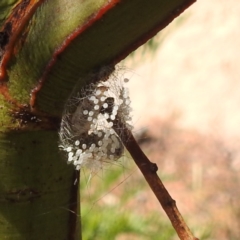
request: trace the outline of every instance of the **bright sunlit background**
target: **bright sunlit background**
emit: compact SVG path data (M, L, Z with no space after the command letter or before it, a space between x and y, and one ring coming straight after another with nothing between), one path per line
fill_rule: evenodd
M141 48L123 63L129 70L127 74L130 78L129 85L133 109L135 133L137 134L142 147L151 160L157 163L159 167L159 174L170 193L177 202L178 207L195 235L201 239L216 240L236 240L240 239L240 85L240 2L233 0L226 1L220 0L199 0L162 32L156 37L150 50ZM84 239L149 240L165 240L178 239L171 227L170 223L141 175L129 158L125 156L121 165L114 166L92 178L89 184L81 183L87 187L83 192L83 229Z
M133 68L136 74L131 77L130 88L132 96L133 108L136 110L134 115L137 126L143 126L149 123L149 118L154 117L165 117L174 113L178 113L179 118L178 123L187 128L193 127L199 130L216 132L230 136L240 136L240 92L240 3L233 0L228 1L216 0L201 0L192 5L187 11L166 28L166 33L163 42L158 48L153 57L150 52L148 57L139 55L133 60L138 63L137 67L130 63L128 67ZM161 34L157 37L161 40Z

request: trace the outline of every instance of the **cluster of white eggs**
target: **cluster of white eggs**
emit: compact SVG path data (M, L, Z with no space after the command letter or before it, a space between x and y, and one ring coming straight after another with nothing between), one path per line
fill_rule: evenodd
M86 96L82 96L78 98L74 97L74 101L76 106L72 113L67 112L63 115L60 132L60 148L67 152L68 163L74 164L76 169L78 170L85 166L94 172L102 169L105 163L119 159L122 155L124 148L121 140L114 130L118 121L119 119L127 128L132 129L130 112L131 113L129 93L124 83L128 82L128 78L118 79L111 75L107 81L101 81L96 84L93 84L84 91Z

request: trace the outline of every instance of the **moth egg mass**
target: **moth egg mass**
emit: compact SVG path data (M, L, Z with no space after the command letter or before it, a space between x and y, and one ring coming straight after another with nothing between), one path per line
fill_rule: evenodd
M101 90L97 90L96 93L97 96L101 94Z
M68 147L67 150L67 152L71 152L72 151L72 147Z
M111 71L104 74L97 72L89 75L89 79L85 79L92 83L80 89L78 93L70 98L62 118L59 135L61 141L59 145L60 149L66 152L67 157L67 162L73 164L76 170L79 170L83 167L87 167L93 172L103 169L106 164L112 162L109 160L117 160L121 155L123 151L123 144L114 129L119 127L121 122L125 124L126 128L130 129L133 127L128 123L132 118L128 115L131 111L129 93L127 88L125 88L125 83L129 82L129 79L115 73L111 73L113 69Z
M109 114L107 113L104 114L105 119L108 119L109 118Z
M76 155L79 156L82 152L81 148L80 150L79 148L76 152Z
M103 105L103 108L107 108L108 106L107 102L106 104L105 102Z
M98 98L97 100L96 98L94 101L94 104L98 104L99 102Z

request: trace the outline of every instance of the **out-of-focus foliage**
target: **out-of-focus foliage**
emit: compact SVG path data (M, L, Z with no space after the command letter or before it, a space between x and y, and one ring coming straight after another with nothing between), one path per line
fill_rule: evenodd
M128 169L124 169L119 166L109 166L109 169L105 171L101 174L92 178L88 183L82 179L81 185L82 191L82 214L82 229L83 239L94 240L105 240L107 235L107 239L130 239L130 238L142 240L169 240L176 236L176 233L163 214L161 217L161 213L151 212L145 215L142 214L133 209L129 205L133 200L137 204L137 197L142 190L142 186L146 184L141 180L144 184L139 184L138 187L128 186L121 192L122 185L126 180L123 176L129 175L135 164L124 162L128 165ZM87 179L88 173L84 173ZM121 191L120 195L116 193ZM102 194L103 196L99 198Z

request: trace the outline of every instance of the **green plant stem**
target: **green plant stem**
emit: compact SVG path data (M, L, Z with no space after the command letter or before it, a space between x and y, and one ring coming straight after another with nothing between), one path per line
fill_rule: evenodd
M194 237L177 208L175 200L172 198L164 186L157 173L158 168L156 164L151 162L143 152L136 141L132 134L130 130L128 130L124 124L117 120L114 125L114 129L121 139L127 149L146 180L160 203L162 207L168 216L172 224L178 235L181 240L199 240L195 237Z
M0 180L0 239L13 240L42 240L46 239L69 240L79 240L80 238L76 232L79 231L80 224L79 213L79 196L78 185L73 185L79 174L72 167L67 165L65 160L59 151L57 143L58 139L57 131L49 130L28 131L18 130L0 133L0 170Z

